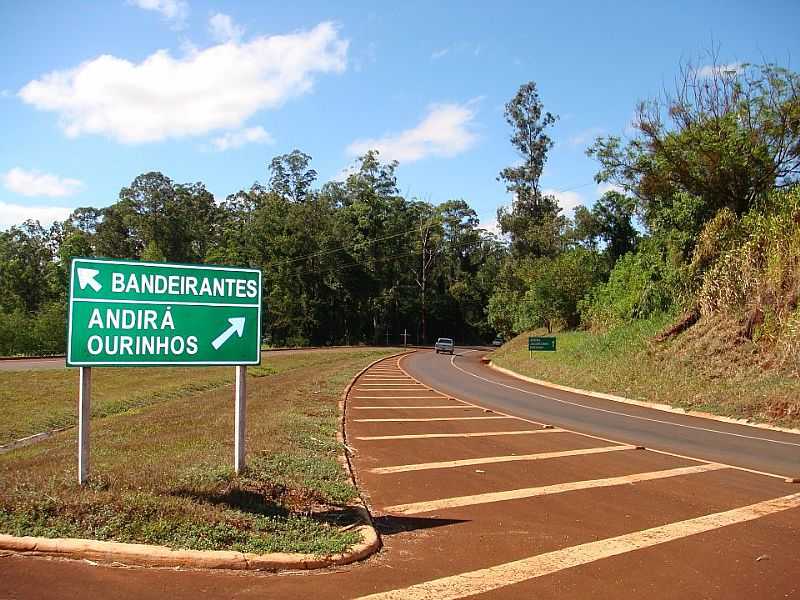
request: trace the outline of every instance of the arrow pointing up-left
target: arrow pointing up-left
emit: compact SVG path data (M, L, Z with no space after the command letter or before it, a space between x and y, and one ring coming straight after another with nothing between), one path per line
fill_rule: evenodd
M101 284L96 281L95 277L99 274L99 270L94 269L82 268L77 268L77 272L80 289L85 289L88 284L95 292L99 292L102 288Z

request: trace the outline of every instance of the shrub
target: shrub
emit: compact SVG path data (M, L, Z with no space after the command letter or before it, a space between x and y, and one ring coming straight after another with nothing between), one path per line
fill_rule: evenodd
M704 274L698 294L698 300L702 314L707 315L724 312L742 315L743 321L743 335L751 339L766 338L774 342L796 339L796 334L800 301L800 185L787 190L773 192L763 205L742 217L738 226L740 233L736 241Z
M578 305L583 324L596 329L607 329L616 325L636 319L642 319L658 313L669 311L679 303L684 287L684 276L678 267L669 259L666 247L654 238L646 238L637 252L625 254L614 266L608 281L595 286Z

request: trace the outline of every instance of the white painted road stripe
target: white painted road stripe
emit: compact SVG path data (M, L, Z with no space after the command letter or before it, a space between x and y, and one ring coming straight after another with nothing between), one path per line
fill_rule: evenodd
M476 410L472 407L461 404L459 405L443 405L437 406L433 405L423 406L393 406L389 405L385 406L354 406L350 409L359 410L389 410L428 409L457 409Z
M375 388L396 386L397 387L411 387L420 386L421 384L415 382L411 383L399 383L395 382L389 383L371 383L363 382L358 384L361 386L365 386Z
M411 388L370 388L360 387L355 389L358 391L373 392L382 392L389 391L394 392L401 391L410 392L421 391L425 391L425 389Z
M623 412L600 408L561 399L545 394L524 389L506 384L480 376L463 369L455 364L454 359L456 357L451 357L451 365L458 370L464 373L483 381L527 394L558 402L563 404L581 407L586 409L625 417L683 428L742 438L800 447L800 443L779 440L730 432L704 427L683 424L675 422L635 415Z
M398 399L408 400L406 399L439 399L443 400L448 398L445 396L352 396L351 399L379 399L383 400Z
M362 597L357 600L453 600L488 592L567 569L722 528L751 521L783 511L800 508L800 493L798 493L722 512L716 513L558 550L516 561L421 583L401 589L378 593Z
M566 431L558 428L549 428L547 429L526 430L512 431L483 432L463 433L448 433L426 434L393 435L387 436L369 436L357 437L358 440L388 440L411 439L440 438L458 438L481 437L511 435L540 434L538 433L561 433Z
M468 417L444 417L422 418L379 418L355 419L355 422L420 422L443 421L457 421L480 420L507 419L514 417L498 416L470 416Z
M563 483L545 486L486 493L391 506L383 508L385 512L397 514L413 514L437 510L543 496L579 490L622 485L723 469L727 466L712 463L707 464L608 478Z
M437 462L421 463L402 465L370 469L370 473L381 474L386 474L433 469L450 468L487 464L521 461L530 461L604 453L609 452L635 449L637 446L625 445L611 446L563 451L546 452L534 454L498 456Z

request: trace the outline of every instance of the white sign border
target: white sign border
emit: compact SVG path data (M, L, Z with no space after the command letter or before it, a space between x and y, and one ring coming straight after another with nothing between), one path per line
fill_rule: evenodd
M227 267L223 265L215 265L147 262L128 259L110 259L83 257L72 257L70 267L69 294L67 320L67 349L65 362L67 367L112 367L116 366L127 367L139 366L144 367L160 366L164 367L179 366L204 366L261 365L262 315L262 271L258 269L253 269L238 267ZM71 360L72 340L72 318L73 302L82 300L73 297L76 263L79 261L83 263L104 264L119 264L152 267L180 268L194 270L212 270L229 271L258 274L258 316L257 357L255 361L188 361L152 362L130 361L75 362ZM165 304L176 304L164 301L151 302L146 303ZM235 304L249 308L257 307L252 304ZM213 306L213 304L197 303L204 306ZM135 300L130 303L141 303Z

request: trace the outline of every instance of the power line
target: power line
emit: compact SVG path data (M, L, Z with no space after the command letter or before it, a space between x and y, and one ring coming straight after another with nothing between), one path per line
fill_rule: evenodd
M296 262L317 256L321 256L359 247L373 244L377 242L395 238L407 235L413 232L420 231L440 221L437 219L432 219L431 221L418 227L406 230L402 232L381 237L375 238L368 238L360 242L356 242L351 246L342 246L337 248L325 250L298 257L291 259L287 259L280 261L272 262L266 265L268 267L276 266Z
M419 251L413 251L411 252L388 256L362 261L357 261L350 264L333 267L320 270L316 269L304 271L307 273L313 273L322 275L333 272L339 272L351 268L359 266L366 266L372 263L378 263L395 259L419 255ZM452 249L454 247L459 248L486 242L486 238L481 236L477 239L449 245Z
M283 265L301 261L319 256L323 256L363 246L367 246L382 241L404 236L414 232L420 231L442 220L438 219L432 219L428 223L402 232L376 238L368 238L362 241L354 243L352 246L344 245L333 249L329 249L294 258L268 263L265 267L270 267ZM555 191L555 193L562 193L583 188L593 184L595 182L591 181L575 186Z
M566 189L556 190L556 193L561 193L565 192L572 191L586 187L595 183L596 182L592 181L590 182L584 183L573 187L567 188Z

